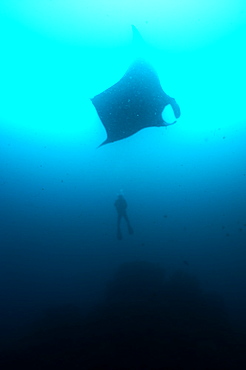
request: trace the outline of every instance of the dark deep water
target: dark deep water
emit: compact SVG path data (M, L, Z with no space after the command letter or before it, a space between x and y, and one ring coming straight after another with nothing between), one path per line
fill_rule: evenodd
M34 4L26 0L20 5L11 0L0 5L1 55L0 72L0 369L24 368L29 369L246 369L246 250L246 185L245 40L246 28L244 3L239 1L218 3L217 8L208 1L193 13L194 24L188 16L189 0L186 7L189 26L179 17L179 28L173 26L171 4L155 1L159 11L147 8L139 15L138 0L130 15L121 12L131 6L127 2L121 10L106 1L92 1L87 7L74 0L63 9L56 0ZM131 26L133 22L149 44L146 54L157 70L164 90L176 99L181 108L181 117L176 124L167 128L147 128L127 139L96 149L105 138L105 131L89 99L119 81L133 58ZM114 204L117 194L122 191L128 203L127 212L135 234L129 236L126 224L122 223L122 240L117 240L117 216ZM167 17L166 23L157 17L157 13Z

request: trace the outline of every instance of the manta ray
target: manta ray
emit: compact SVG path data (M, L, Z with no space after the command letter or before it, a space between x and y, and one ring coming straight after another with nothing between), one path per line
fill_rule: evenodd
M91 100L106 131L107 137L105 141L100 146L120 140L124 139L147 127L158 127L171 125L165 121L162 116L163 111L166 106L170 104L176 118L180 118L180 109L174 98L167 95L162 88L157 74L153 67L148 62L141 58L136 58L120 80L112 86L94 97ZM135 26L132 26L134 36L141 37ZM176 121L170 123L174 124Z

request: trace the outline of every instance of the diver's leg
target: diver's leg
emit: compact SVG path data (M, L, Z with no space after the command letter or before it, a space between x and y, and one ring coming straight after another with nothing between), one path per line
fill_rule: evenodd
M120 227L121 221L122 216L120 215L118 215L117 224L117 239L120 240L122 239L122 235Z
M124 216L128 229L129 234L133 235L132 234L134 233L133 229L130 224L130 222L126 213L125 212Z

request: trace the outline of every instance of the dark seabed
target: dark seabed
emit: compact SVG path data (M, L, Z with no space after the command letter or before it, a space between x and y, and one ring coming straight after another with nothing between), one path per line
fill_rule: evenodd
M246 369L246 109L246 75L245 66L246 4L241 0L213 1L201 1L197 6L193 1L151 2L125 0L124 4L103 0L61 2L57 0L29 1L2 0L0 7L1 54L0 65L0 369L141 369L196 370L215 369ZM139 54L155 67L165 93L175 98L181 109L181 115L175 124L168 127L145 128L126 139L97 148L106 138L105 130L90 99L107 89L121 79L129 66ZM122 219L121 236L117 230L117 214L114 204L118 194L123 194L128 204L127 213L132 229ZM136 26L147 45L135 48L132 42L132 23ZM172 121L172 112L167 109L163 115Z

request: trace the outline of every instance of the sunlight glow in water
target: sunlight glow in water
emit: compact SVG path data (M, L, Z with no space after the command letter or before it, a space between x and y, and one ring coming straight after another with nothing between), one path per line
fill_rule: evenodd
M21 0L2 0L0 6L0 30L4 37L0 43L2 54L0 77L1 82L0 93L1 104L0 119L10 125L23 127L38 133L48 132L52 135L80 135L86 139L94 129L96 135L103 135L103 130L90 103L90 98L119 80L126 69L131 59L131 24L135 24L151 47L150 56L158 72L165 91L176 98L181 107L182 114L180 122L186 129L188 134L193 130L205 131L219 126L224 127L237 126L245 122L245 114L241 108L244 101L244 88L246 81L244 69L245 59L241 46L245 36L245 3L240 0L209 0L203 1L187 0L159 1L127 0L120 2L109 0L72 1L58 0Z
M106 33L107 37L112 36L112 28L124 28L126 23L148 23L164 30L169 30L169 37L179 45L181 39L184 43L202 42L207 38L213 38L245 20L245 6L243 0L203 0L199 1L193 0L177 0L167 1L159 0L147 1L141 0L118 2L111 0L72 0L68 1L64 0L23 0L20 2L13 0L2 0L1 5L6 14L11 15L35 28L39 28L51 34L59 34L65 38L81 38L84 34L90 28L89 40L94 38L96 39ZM103 32L98 33L99 28L103 28Z

